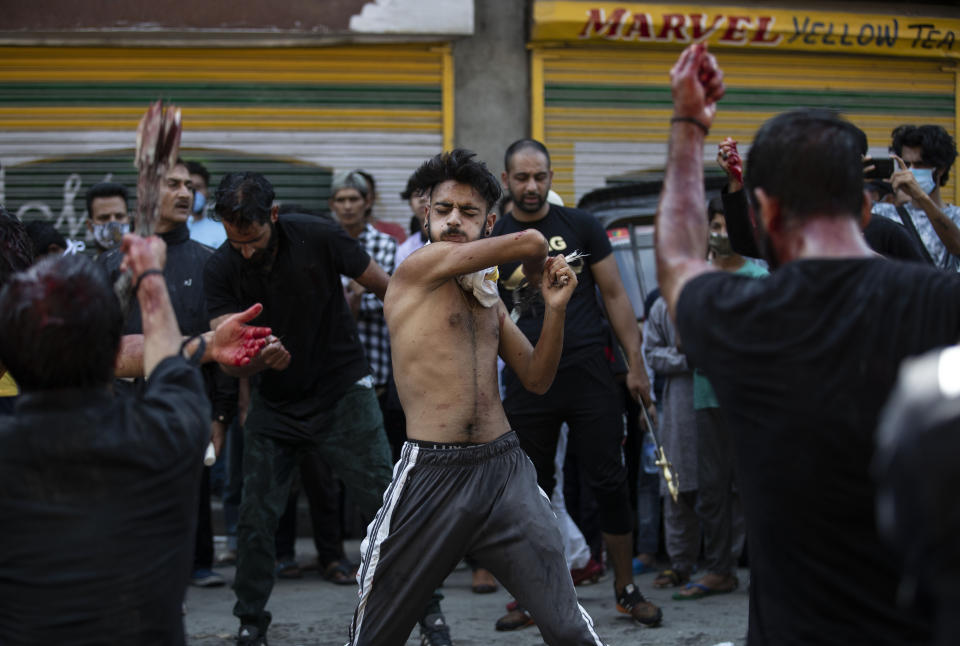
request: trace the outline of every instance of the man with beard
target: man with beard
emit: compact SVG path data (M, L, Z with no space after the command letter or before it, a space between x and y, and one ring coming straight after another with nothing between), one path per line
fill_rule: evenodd
M159 217L154 231L166 244L168 261L164 268L164 276L178 323L183 334L190 336L207 332L210 328L206 307L203 280L204 265L213 253L210 248L190 238L187 221L190 216L193 199L191 175L186 164L181 160L168 170L161 185L159 200ZM210 495L210 468L205 467L201 478L194 560L190 583L199 587L213 587L225 585L222 576L212 570L214 553ZM217 453L223 443L227 427L231 421L236 410L237 390L236 380L226 375L212 363L202 369L206 391L212 405L211 436ZM108 272L111 282L115 282L119 274L123 255L118 248L100 255L98 261ZM142 322L139 310L133 309L128 315L123 334L141 334ZM133 387L139 391L143 385L142 380Z
M566 563L556 518L545 495L537 489L534 470L522 451L500 404L496 371L498 353L515 370L522 385L542 393L550 386L560 357L565 309L577 279L562 257L548 259L546 240L534 230L503 238L488 238L500 189L494 176L469 151L459 149L430 158L415 172L415 185L429 197L427 225L432 243L412 254L395 272L384 307L392 338L398 390L408 421L408 438L379 512L368 530L360 573L360 598L351 631L351 646L398 646L405 644L419 608L466 553L512 589L541 623L544 640L551 645L602 645L586 612L579 606ZM496 266L505 262L521 262L525 276L542 291L545 310L543 333L535 349L510 319L495 287Z
M247 367L228 371L240 377L259 373L259 385L253 390L244 433L244 479L238 529L238 558L234 590L238 599L233 609L241 624L237 644L264 645L271 614L265 610L274 581L275 553L274 534L283 511L296 467L305 452L315 449L345 485L362 511L372 516L380 506L390 475L390 453L370 370L341 286L341 275L350 277L382 300L389 277L339 224L332 219L298 214L279 215L272 184L260 173L246 172L226 174L216 191L216 212L227 233L227 243L214 252L204 275L211 325L255 302L264 302L264 321L277 335ZM426 628L447 629L437 606L427 611L434 624Z
M625 383L633 397L649 405L649 383L641 353L641 336L629 298L624 290L609 240L599 222L585 211L553 205L547 201L553 175L546 146L529 138L512 143L506 151L502 179L512 198L513 210L495 223L493 235L512 235L530 228L541 233L548 242L551 255L565 255L578 250L587 256L571 264L579 279L564 325L563 350L556 378L547 393L537 395L526 390L511 367L504 370L505 410L523 448L536 467L538 480L543 491L554 491L554 459L560 427L565 421L570 428L569 449L577 455L585 480L595 494L600 510L600 524L614 572L614 589L618 610L647 626L660 623L661 609L646 601L633 582L632 560L633 556L632 513L622 446L624 434L624 405L607 356L610 325L625 353L628 370ZM519 262L509 262L500 266L500 292L516 323L532 344L538 340L544 321L545 308L540 295L524 287L524 277ZM532 623L522 607L497 622L500 629L518 628ZM595 293L598 288L607 312L605 317Z
M828 110L802 109L783 113L764 123L753 138L744 180L770 260L780 268L762 280L717 270L706 262L707 225L699 212L704 199L703 147L724 92L722 72L703 44L688 46L671 71L673 110L667 168L655 228L658 280L688 357L710 381L729 422L748 534L751 568L748 645L765 644L929 644L930 623L900 604L900 555L881 545L875 515L876 488L869 472L878 417L904 358L956 341L960 327L960 276L921 264L877 258L862 237L858 223L871 204L863 189L863 168L856 127Z

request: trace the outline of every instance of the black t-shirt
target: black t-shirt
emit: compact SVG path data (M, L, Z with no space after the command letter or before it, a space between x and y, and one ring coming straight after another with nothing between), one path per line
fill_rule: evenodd
M0 644L117 644L164 645L185 643L181 607L192 562L203 451L208 443L210 412L199 371L177 356L160 362L139 397L114 396L106 389L71 389L21 394L14 417L0 418L0 566Z
M253 323L269 326L291 354L291 363L284 371L266 370L261 373L260 393L267 404L295 414L329 406L338 399L350 385L370 372L351 314L344 298L340 275L359 277L367 268L371 259L361 246L332 220L299 214L280 215L277 224L278 252L268 274L249 263L229 245L222 245L208 261L205 272L205 287L210 318L242 311L259 301L265 310Z
M578 284L567 306L564 327L563 352L560 363L560 369L575 364L583 351L592 351L607 345L609 338L604 315L599 303L594 279L589 267L607 257L613 250L600 222L586 211L552 205L545 217L533 223L519 222L510 214L498 220L493 228L493 235L504 235L528 229L537 229L548 241L550 255L567 255L575 251L589 254L586 258L573 262L572 267L577 274ZM516 323L532 344L536 344L540 336L545 308L538 291L534 291L534 298L522 298L523 290L517 290L523 277L520 262L501 264L499 285L500 295L508 309L519 314ZM508 367L505 378L508 383L514 376Z
M718 272L697 277L685 286L678 301L678 326L687 356L705 372L729 418L738 459L738 474L750 544L752 563L749 644L924 644L930 627L894 603L899 578L895 555L880 545L874 514L875 489L868 473L879 412L892 388L901 359L956 340L960 334L960 278L917 264L878 259L826 259L789 262L764 281Z

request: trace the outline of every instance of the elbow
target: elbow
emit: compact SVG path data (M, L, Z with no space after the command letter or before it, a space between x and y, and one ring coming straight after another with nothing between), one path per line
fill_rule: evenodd
M546 238L538 231L534 229L527 229L517 234L524 245L525 252L531 257L545 257L549 251L549 247Z
M525 389L534 394L539 395L543 395L548 392L554 380L554 376L552 374L549 379L540 379L532 380L524 384Z

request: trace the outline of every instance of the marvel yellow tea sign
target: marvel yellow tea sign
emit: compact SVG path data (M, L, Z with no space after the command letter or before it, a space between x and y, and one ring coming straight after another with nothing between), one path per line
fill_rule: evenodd
M719 47L768 48L817 52L960 58L960 20L953 18L840 13L757 8L639 3L604 3L573 1L538 0L535 4L532 40L590 43L608 42L629 45L706 42Z

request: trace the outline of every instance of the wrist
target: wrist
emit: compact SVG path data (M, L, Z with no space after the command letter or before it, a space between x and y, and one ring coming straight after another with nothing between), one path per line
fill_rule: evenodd
M696 117L675 114L670 118L671 128L680 128L693 129L705 137L709 134L710 125L701 119Z
M161 287L165 288L166 286L162 270L158 268L149 268L140 273L135 282L133 289L134 294L140 293L141 289L149 291L155 290Z

